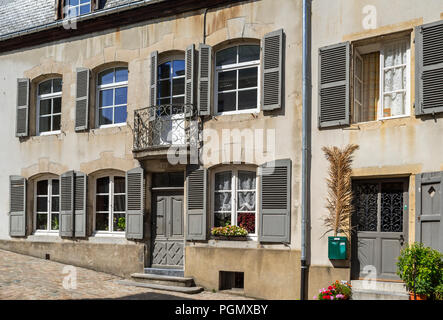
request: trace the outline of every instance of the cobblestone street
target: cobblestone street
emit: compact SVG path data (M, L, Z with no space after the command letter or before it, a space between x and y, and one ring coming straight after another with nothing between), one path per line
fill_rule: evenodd
M77 299L125 299L148 300L177 300L186 299L209 300L243 300L248 298L238 296L204 291L198 294L191 295L126 286L115 283L122 278L82 268L76 268L77 276L77 288L72 290L64 290L63 281L67 274L62 272L66 265L55 262L18 254L7 251L0 250L0 300L44 300Z

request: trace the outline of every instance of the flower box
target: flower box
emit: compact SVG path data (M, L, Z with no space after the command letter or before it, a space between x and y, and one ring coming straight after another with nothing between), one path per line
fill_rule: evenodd
M226 236L216 235L218 236L213 236L213 239L217 240L232 241L245 241L247 240L247 236Z

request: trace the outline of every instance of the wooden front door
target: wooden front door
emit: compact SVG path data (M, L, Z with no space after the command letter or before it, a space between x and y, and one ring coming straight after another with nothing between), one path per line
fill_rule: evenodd
M352 252L352 271L353 279L359 279L367 277L380 280L400 280L396 273L397 268L396 263L401 250L407 243L408 209L408 180L385 180L357 181L353 182L354 204L353 225Z
M152 232L153 236L152 259L152 267L183 267L184 257L184 197L182 192L166 192L164 193L154 193L153 198L153 228Z

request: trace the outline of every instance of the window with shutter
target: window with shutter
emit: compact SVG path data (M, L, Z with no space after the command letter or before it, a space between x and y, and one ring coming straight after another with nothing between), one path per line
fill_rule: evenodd
M121 233L125 232L126 228L126 179L124 176L114 175L105 175L107 176L102 176L96 179L95 194L95 227L96 233L109 233L107 232Z
M185 103L190 105L194 105L195 101L194 100L195 93L194 95L194 82L195 76L194 78L195 68L195 45L193 44L186 49L185 58Z
M206 193L207 189L207 170L196 166L188 166L186 178L186 202L187 206L186 219L186 240L207 240L207 221L206 217L207 213L206 211L207 195Z
M126 174L126 190L127 194L126 199L126 238L131 239L143 239L143 232L144 226L143 222L144 210L144 199L145 195L144 180L144 172L143 168L139 167L134 169L129 170Z
M157 80L158 76L157 72L158 60L158 53L159 52L155 51L151 53L150 58L150 106L153 106L157 105Z
M61 125L62 90L62 78L56 78L54 79L50 79L43 82L38 85L37 94L37 133L41 135L44 134L51 134L60 133Z
M28 136L29 99L30 83L30 79L17 79L17 95L16 118L16 137L24 137Z
M283 77L284 51L284 33L282 29L266 34L262 41L263 58L262 79L262 88L263 92L262 97L263 110L274 110L282 107L283 99L283 91L284 81Z
M51 178L41 178L36 181L34 194L35 200L34 217L35 221L34 228L36 233L60 232L59 231L60 196L60 180Z
M86 237L86 223L87 205L86 201L87 193L87 177L85 173L79 172L75 172L75 181L74 204L74 214L75 226L74 224L75 237Z
M60 204L59 227L59 233L61 237L73 237L73 227L74 217L73 213L74 201L74 171L69 171L61 175L60 180Z
M26 235L26 179L20 176L10 176L9 186L10 196L9 202L10 202L9 218L10 236L13 237L17 236L18 237Z
M424 25L417 27L415 33L416 37L415 42L416 53L415 74L416 90L415 95L416 99L415 103L416 115L421 115L438 113L443 112L443 91L441 87L443 82L443 21L439 21L434 23Z
M75 129L76 131L88 129L89 105L89 88L90 70L82 68L77 68L76 97L76 102L75 125Z
M320 48L319 53L319 108L318 112L319 122L319 127L324 128L338 126L349 125L350 121L350 69L350 42Z
M200 116L210 115L211 86L212 72L212 47L204 44L200 44L199 49L199 58L198 81L198 112Z

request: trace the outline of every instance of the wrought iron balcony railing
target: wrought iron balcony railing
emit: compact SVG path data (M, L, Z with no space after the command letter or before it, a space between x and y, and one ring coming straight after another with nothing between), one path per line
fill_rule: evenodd
M166 148L172 146L189 146L196 133L198 138L198 125L192 122L197 120L197 113L192 105L182 104L165 105L153 106L141 109L135 110L134 119L134 151L143 151L161 148Z

